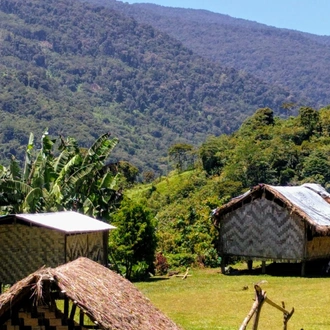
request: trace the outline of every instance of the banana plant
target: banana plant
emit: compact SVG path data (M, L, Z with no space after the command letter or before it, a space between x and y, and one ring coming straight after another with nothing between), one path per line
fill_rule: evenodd
M79 148L77 142L72 138L64 139L61 135L58 141L51 139L46 130L42 136L40 150L34 151L34 137L31 133L26 150L24 165L22 171L17 160L13 158L8 169L0 165L0 210L4 213L29 213L68 210L76 210L99 218L108 219L112 209L120 199L121 193L115 190L117 174L113 174L105 163L118 142L116 138L110 139L110 134L105 134L99 137L88 150ZM58 145L58 155L55 156L54 147Z

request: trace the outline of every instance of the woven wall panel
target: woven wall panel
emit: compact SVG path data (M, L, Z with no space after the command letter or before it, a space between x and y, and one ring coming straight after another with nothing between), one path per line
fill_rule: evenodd
M257 199L225 215L221 222L221 236L223 253L238 256L244 256L253 258L264 258L284 260L302 260L304 252L304 224L300 219L289 214L286 208L283 208L277 204L266 199Z
M326 258L330 257L330 237L326 236L322 237L314 237L312 241L308 241L307 244L307 256L309 259L318 258Z
M0 256L0 282L8 284L12 284L28 275L43 266L54 267L64 263L64 235L56 231L48 229L15 224L9 225L0 225L0 239L1 243Z
M103 232L96 232L98 233L93 233L74 235L67 236L67 261L71 261L83 256L83 257L87 257L93 260L98 262L102 262L103 252Z
M104 253L103 248L103 233L101 232L97 232L95 233L90 233L88 236L89 248L88 253L88 257L93 260L97 262L103 263L104 262L103 257Z

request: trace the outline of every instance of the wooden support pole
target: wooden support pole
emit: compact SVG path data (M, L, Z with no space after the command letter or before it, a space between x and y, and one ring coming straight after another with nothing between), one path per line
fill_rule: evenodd
M301 264L301 276L304 277L305 277L306 266L306 262L304 259Z
M221 257L221 273L224 274L225 274L226 259L226 258L223 254Z
M262 274L265 274L266 272L266 261L264 260L262 260Z
M105 231L104 233L103 231L103 259L102 261L104 266L107 267L108 267L109 261L109 252L108 248L109 240L109 231Z
M82 310L80 308L79 321L80 326L82 326L83 328L84 324L84 314Z
M253 267L253 260L248 260L247 262L247 266L249 271L252 271Z
M64 298L64 314L66 318L68 317L69 313L69 301L66 295Z
M70 314L70 320L74 320L74 317L76 310L77 307L75 303L73 303Z

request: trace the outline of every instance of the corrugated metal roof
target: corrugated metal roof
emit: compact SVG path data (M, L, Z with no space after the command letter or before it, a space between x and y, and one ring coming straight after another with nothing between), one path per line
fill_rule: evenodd
M32 224L44 227L54 229L67 233L77 233L88 232L105 231L117 228L104 222L82 214L72 211L66 211L64 212L43 213L33 214L18 214L2 217L5 218L11 217L15 218L32 223Z
M304 212L308 216L317 224L323 226L330 226L330 204L323 198L330 196L322 186L315 184L304 184L306 185L298 186L287 187L281 186L269 186L278 192L282 195L289 201Z

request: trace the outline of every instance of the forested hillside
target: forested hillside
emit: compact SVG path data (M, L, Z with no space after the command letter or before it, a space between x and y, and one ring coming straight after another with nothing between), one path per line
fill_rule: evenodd
M162 172L162 157L167 154L168 147L175 142L180 141L198 145L210 134L228 133L238 128L241 122L258 108L268 106L272 108L279 114L283 103L298 100L290 91L264 83L248 74L219 66L196 55L176 40L150 26L138 24L135 20L110 9L98 8L78 1L52 0L0 0L0 70L1 74L0 89L0 157L2 161L13 155L21 158L31 130L38 137L48 126L50 135L74 136L82 145L87 145L102 133L109 132L120 140L114 154L115 158L127 160L141 169L151 168L156 171Z
M101 3L133 17L141 23L146 23L178 40L195 53L207 59L226 67L230 67L250 73L269 83L283 86L299 95L301 104L317 107L330 105L330 83L327 78L330 73L329 63L330 55L330 36L319 36L286 29L280 29L246 20L233 18L227 15L218 14L207 11L166 7L150 4L136 4L130 5L123 2L112 0L88 0L94 3Z
M162 177L147 185L136 186L130 191L130 195L133 200L142 199L147 206L152 209L158 221L157 227L159 239L158 250L162 251L171 266L187 266L191 263L201 263L208 266L219 265L216 252L217 232L212 225L211 212L217 207L227 203L230 199L248 191L251 187L263 183L274 185L298 185L308 182L319 183L328 190L330 186L330 108L324 108L319 111L308 107L302 107L299 111L299 116L286 119L281 119L275 116L272 110L267 108L257 110L254 115L245 120L239 129L234 134L209 137L196 152L199 156L193 170L180 171L176 170L167 177Z

